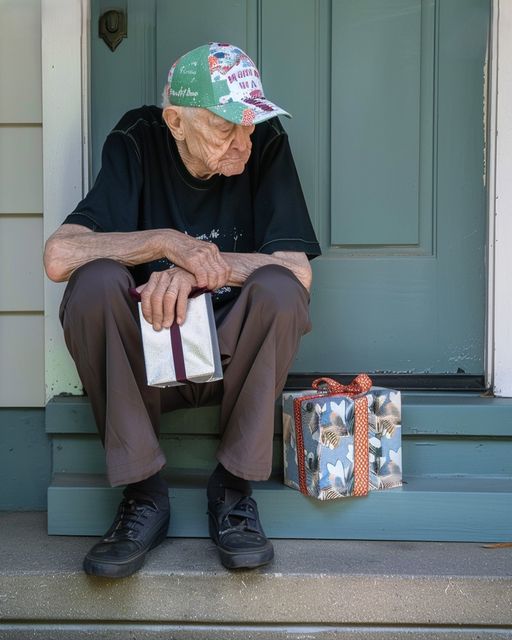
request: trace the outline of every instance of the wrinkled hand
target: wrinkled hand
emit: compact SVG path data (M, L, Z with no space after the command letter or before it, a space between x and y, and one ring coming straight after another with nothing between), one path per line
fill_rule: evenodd
M180 232L178 238L173 236L172 245L166 257L176 264L195 276L198 287L214 290L223 286L228 282L231 275L231 268L220 254L220 250L215 244L205 241L196 239Z
M193 287L198 286L194 275L179 267L174 267L168 270L152 273L148 282L136 288L141 295L141 306L144 317L157 331L171 326L176 318L176 322L180 325L185 321L188 297Z

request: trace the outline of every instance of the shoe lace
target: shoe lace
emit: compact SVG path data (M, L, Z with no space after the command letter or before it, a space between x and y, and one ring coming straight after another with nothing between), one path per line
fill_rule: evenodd
M148 510L154 510L152 506L148 503L138 502L133 499L124 499L121 503L115 520L110 531L105 538L117 537L121 536L129 538L136 534L139 529L144 526L144 522L148 517Z
M244 496L231 508L227 512L224 519L225 528L223 528L223 533L239 530L246 531L252 531L257 533L261 533L258 523L258 515L256 503L250 496Z

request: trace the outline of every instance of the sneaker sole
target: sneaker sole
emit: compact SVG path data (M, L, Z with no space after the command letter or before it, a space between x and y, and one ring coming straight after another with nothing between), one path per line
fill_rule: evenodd
M228 569L250 569L259 567L269 563L274 558L274 549L271 542L267 540L267 545L262 549L255 551L229 551L221 547L219 544L213 516L209 513L209 529L210 537L216 545L218 549L221 561L224 567Z
M141 551L138 555L130 557L130 560L122 563L101 562L91 559L86 555L83 564L83 568L86 574L91 576L107 578L122 578L131 576L143 566L147 553L162 543L165 539L167 535L168 525L160 530L155 540L149 548Z
M253 569L267 564L274 558L274 551L272 546L263 550L254 553L242 552L230 552L222 549L217 544L221 561L224 567L228 569Z

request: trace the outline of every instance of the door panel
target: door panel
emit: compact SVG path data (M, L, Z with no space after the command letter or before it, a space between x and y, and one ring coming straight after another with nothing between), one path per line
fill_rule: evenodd
M271 99L292 114L293 118L281 118L282 123L288 133L311 218L316 229L325 222L324 218L328 209L329 195L329 162L327 154L329 139L328 69L329 53L330 14L326 2L306 0L262 0L261 5L260 29L261 35L261 68L264 90Z
M168 0L156 0L157 20L156 26L157 40L157 74L160 92L166 80L169 69L176 58L185 52L210 41L231 42L239 46L252 56L257 57L256 39L257 27L257 18L256 3L250 0L224 0L220 2L205 2L205 0L188 0L184 3L172 2Z
M105 11L112 9L112 3L107 0L93 0L91 7L91 137L92 141L91 156L91 173L94 180L101 166L101 149L106 136L126 111L145 104L154 104L157 97L157 84L155 76L155 0L121 0L115 4L116 8L125 11L128 17L128 33L113 53L98 35L99 16Z
M312 308L315 333L305 338L294 368L298 371L372 371L406 373L483 373L485 292L485 216L483 99L489 4L481 1L449 0L415 2L348 0L333 2L331 131L332 135L330 232L323 235L325 256L315 264L315 290ZM376 95L367 106L369 93L379 75L391 78L392 96ZM416 33L416 47L411 40L411 33ZM421 73L415 80L414 68Z
M106 0L92 1L92 101L93 175L98 171L100 147L108 131L124 110L149 102L158 104L169 66L180 53L209 40L226 40L241 45L258 61L267 95L293 113L293 120L282 119L289 136L311 215L325 254L314 262L314 285L311 307L314 329L304 340L292 370L346 372L361 370L403 373L483 373L484 351L485 278L484 87L490 0L223 0L215 3L193 0L181 5L163 0L123 0L128 12L128 36L113 54L97 36L97 19Z
M422 16L422 0L396 0L384 3L378 0L347 0L334 3L332 21L332 173L336 178L332 183L331 241L332 246L370 245L417 245L419 241L419 186L421 154L421 103L430 106L432 98L431 86L421 95L421 57L432 58L433 36L432 3L424 3L426 10ZM422 21L428 23L427 40L422 40Z

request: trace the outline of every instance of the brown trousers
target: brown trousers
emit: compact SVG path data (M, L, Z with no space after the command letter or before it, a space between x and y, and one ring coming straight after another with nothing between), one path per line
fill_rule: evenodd
M220 430L221 440L216 457L231 473L248 480L263 480L269 477L271 469L275 401L283 389L288 372L302 335L310 330L307 291L288 269L271 265L258 269L247 279L236 302L217 329L225 379L214 383L186 385L161 389L147 386L137 307L127 291L135 284L129 270L112 260L100 259L82 266L71 277L62 300L60 315L67 345L90 400L99 432L105 448L108 478L113 487L139 481L159 471L167 463L158 442L160 414L177 408L221 404Z

